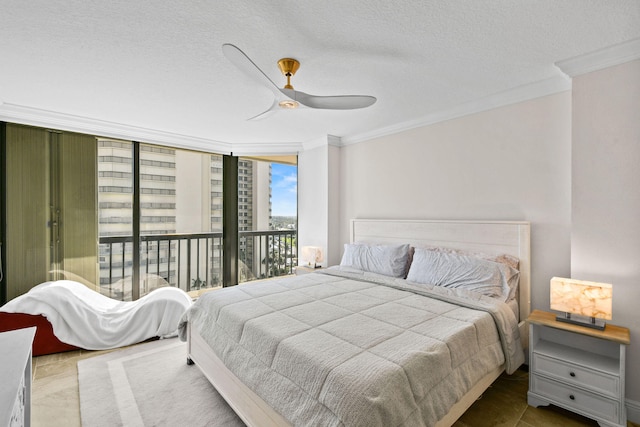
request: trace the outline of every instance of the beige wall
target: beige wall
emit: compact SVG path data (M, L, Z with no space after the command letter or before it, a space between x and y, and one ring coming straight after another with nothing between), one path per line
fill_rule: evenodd
M638 308L640 301L640 60L575 77L573 81L572 212L571 273L573 277L613 283L613 322L631 329L631 344L627 352L627 398L636 402L628 415L636 422L640 420L640 328Z
M340 161L339 218L341 243L349 240L349 219L354 218L446 218L454 219L527 220L532 223L532 308L549 310L549 279L554 275L606 281L614 284L614 323L630 327L632 343L627 352L627 404L629 419L640 421L640 353L634 343L640 342L640 320L636 306L640 298L640 136L640 60L575 77L572 90L344 147L333 161Z
M480 219L495 220L526 220L532 223L532 304L534 308L549 309L549 279L555 275L568 275L570 271L570 238L571 94L564 92L472 115L342 148L341 161L340 231L342 241L348 241L349 219L354 218Z

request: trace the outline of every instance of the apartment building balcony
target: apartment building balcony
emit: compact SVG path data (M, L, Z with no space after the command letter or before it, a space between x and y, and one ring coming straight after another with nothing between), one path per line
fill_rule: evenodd
M221 287L229 284L222 284L223 248L223 239L222 232L206 232L202 233L153 234L140 236L139 297L159 287L170 286L178 287L188 292ZM297 230L270 230L266 231L239 231L238 236L239 240L238 262L239 268L238 275L240 283L259 279L290 275L297 264L297 250L296 246ZM100 292L112 298L125 301L133 299L132 284L133 262L133 236L107 236L99 238Z

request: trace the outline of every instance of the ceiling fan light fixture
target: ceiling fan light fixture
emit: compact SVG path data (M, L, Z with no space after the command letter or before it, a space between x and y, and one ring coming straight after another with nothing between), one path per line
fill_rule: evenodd
M225 42L222 46L223 53L237 68L249 76L263 84L273 92L275 98L269 109L247 120L251 120L266 117L268 113L275 111L279 108L286 109L294 109L306 107L314 109L337 110L348 110L364 108L373 105L376 101L375 97L367 95L347 95L325 96L313 95L295 90L291 84L291 79L300 67L300 62L292 58L283 58L278 61L278 67L286 79L286 85L282 88L272 81L244 52L234 45Z
M278 103L279 106L284 109L294 109L298 108L300 104L297 101L288 99L289 100L283 100Z

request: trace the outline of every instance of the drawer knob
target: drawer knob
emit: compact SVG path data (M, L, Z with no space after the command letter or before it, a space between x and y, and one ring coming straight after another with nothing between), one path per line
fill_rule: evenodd
M571 400L575 400L575 396L574 395L570 395L569 397Z
M575 372L570 372L570 376L573 377L577 376L576 375Z

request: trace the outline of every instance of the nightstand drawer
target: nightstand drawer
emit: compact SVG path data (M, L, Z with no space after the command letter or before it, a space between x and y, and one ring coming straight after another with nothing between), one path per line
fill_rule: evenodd
M557 382L553 380L535 375L531 375L531 391L542 395L553 403L557 403L572 409L576 409L584 413L606 420L618 423L620 411L620 406L617 401L610 399Z
M539 354L533 351L533 364L535 368L535 372L559 379L570 384L574 384L598 393L603 393L615 398L619 395L620 380L618 376L611 375L584 367L566 362L558 359L552 358Z

